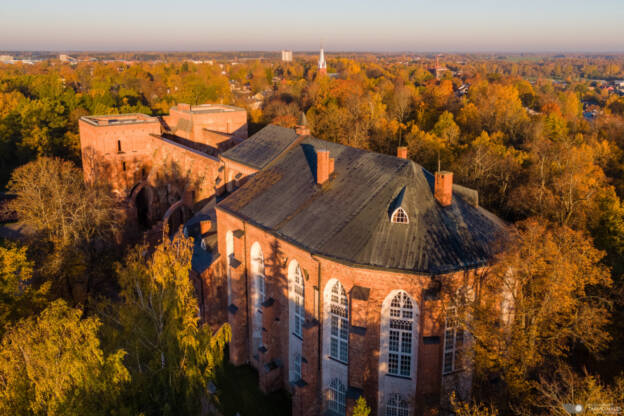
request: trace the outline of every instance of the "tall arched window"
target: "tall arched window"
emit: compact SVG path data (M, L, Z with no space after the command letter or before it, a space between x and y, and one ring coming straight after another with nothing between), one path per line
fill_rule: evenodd
M406 400L398 393L395 393L390 395L386 405L386 409L385 416L409 416L409 406Z
M338 280L332 286L331 291L329 308L331 332L330 333L330 357L348 364L348 336L349 332L348 311L348 302L345 290Z
M231 291L232 293L231 278L231 266L234 255L234 247L233 232L229 230L226 234L226 256L227 290L227 305L232 304L232 296Z
M256 241L251 248L251 263L252 293L252 355L258 354L258 350L262 345L262 304L265 299L264 257L260 245Z
M295 382L301 379L302 348L303 338L303 332L302 330L305 317L304 300L304 280L301 268L296 260L292 260L288 268L289 286L289 337L290 381Z
M344 384L338 378L334 378L330 383L329 387L327 405L328 410L332 415L337 416L344 416L346 413L346 388Z
M305 318L304 305L304 281L302 272L299 264L295 261L292 262L293 268L292 273L290 273L291 296L293 311L293 326L292 333L302 338L302 329Z
M388 373L394 375L409 377L411 376L412 352L412 335L414 319L413 305L407 293L403 292L399 292L392 300L390 307L389 338Z
M408 399L416 389L417 382L416 375L417 366L418 314L417 305L405 291L395 290L388 295L382 304L381 319L379 370L379 414L389 416L409 416L411 412Z

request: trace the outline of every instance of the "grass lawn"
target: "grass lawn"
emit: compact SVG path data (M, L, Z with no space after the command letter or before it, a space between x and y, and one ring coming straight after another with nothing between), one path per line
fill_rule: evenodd
M258 387L258 376L256 371L251 366L247 365L236 367L227 362L218 371L216 383L218 390L218 394L220 405L220 409L225 416L234 416L237 412L242 416L286 416L290 415L291 404L289 394L284 391L280 391L266 395L262 393Z

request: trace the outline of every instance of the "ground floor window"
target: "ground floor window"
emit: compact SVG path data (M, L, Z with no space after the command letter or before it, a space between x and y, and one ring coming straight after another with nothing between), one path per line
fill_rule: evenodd
M346 389L343 383L337 378L336 378L331 381L329 390L328 405L328 409L331 414L337 416L344 416L346 413Z
M405 401L401 395L397 393L393 393L395 394L391 394L386 404L386 411L385 416L409 416L409 407L407 401Z
M297 351L294 355L293 360L293 379L292 381L296 382L302 378L301 372L302 360L301 354Z

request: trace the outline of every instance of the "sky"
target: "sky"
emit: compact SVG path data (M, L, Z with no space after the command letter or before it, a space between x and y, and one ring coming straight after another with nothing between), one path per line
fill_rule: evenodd
M0 0L0 50L103 51L194 51L257 50L268 51L284 49L307 51L318 49L321 41L327 51L422 52L624 52L624 0L410 0L370 0L296 1L259 0L253 1L231 0L171 0L167 1L123 0Z

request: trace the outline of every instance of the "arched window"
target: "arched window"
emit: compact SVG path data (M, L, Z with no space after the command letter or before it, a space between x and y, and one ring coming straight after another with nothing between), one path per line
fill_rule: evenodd
M390 307L389 336L388 374L406 377L411 377L412 351L412 333L414 321L414 314L412 302L407 293L400 291L392 300Z
M305 318L304 303L304 281L302 272L299 264L294 260L291 267L293 272L290 273L291 296L293 311L293 327L292 331L296 336L302 337L302 329Z
M345 290L339 281L336 281L331 288L330 303L329 308L331 332L330 335L330 357L345 363L348 363L348 335L349 331L348 314L348 302Z
M409 416L409 407L407 401L405 401L401 395L396 393L390 395L388 400L386 404L386 409L385 416Z
M464 332L458 323L457 308L452 307L447 310L445 322L444 349L443 362L443 375L449 374L455 371L462 369L461 355L464 347Z
M344 384L337 378L335 378L330 382L328 394L328 399L327 403L330 414L337 416L344 416L346 413L346 389Z
M232 293L231 280L231 267L232 261L234 257L234 245L233 234L231 230L226 233L226 269L227 275L227 305L232 304L232 298L231 291ZM202 244L205 242L202 240Z
M252 245L251 252L251 261L252 295L252 355L256 355L259 349L262 345L262 304L265 299L264 257L260 246L257 242Z
M301 268L296 260L292 260L288 268L289 286L289 339L290 373L290 381L295 382L301 379L301 372L303 332L302 330L305 317L304 300L304 280Z
M418 306L410 296L404 290L395 290L388 294L382 305L381 318L379 369L379 414L409 416L411 413L408 398L416 391L417 381L418 318Z
M392 215L391 220L393 223L398 223L405 224L409 223L409 219L407 215L407 214L403 208L399 207L394 211Z

